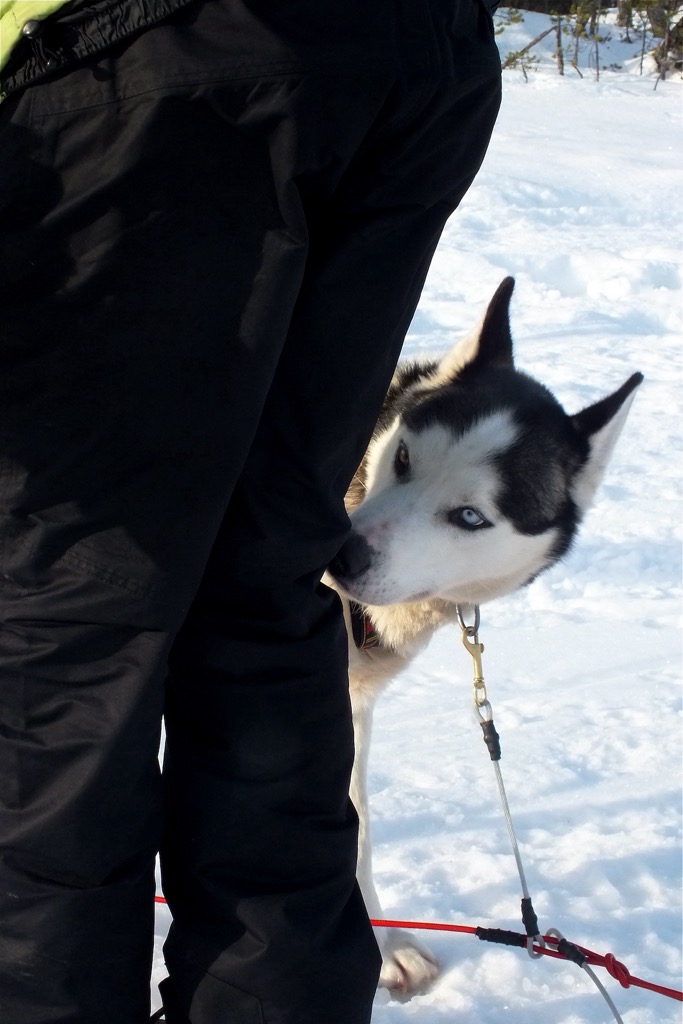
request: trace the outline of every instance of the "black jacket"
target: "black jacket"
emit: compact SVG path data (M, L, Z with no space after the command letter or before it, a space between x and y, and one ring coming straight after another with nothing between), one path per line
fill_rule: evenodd
M37 23L39 27L35 34L25 36L15 47L7 64L0 73L0 101L24 87L57 74L84 59L116 43L141 31L198 0L73 0L45 21ZM282 13L285 18L296 20L298 4L293 0ZM500 0L479 0L491 16L498 6ZM368 22L372 17L371 7L368 13Z

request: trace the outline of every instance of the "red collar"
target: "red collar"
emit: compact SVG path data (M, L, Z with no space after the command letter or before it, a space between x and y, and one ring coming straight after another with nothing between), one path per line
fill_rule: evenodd
M371 619L363 607L363 606L355 602L350 602L350 615L351 619L352 633L355 645L358 650L366 650L376 648L382 646L380 638Z

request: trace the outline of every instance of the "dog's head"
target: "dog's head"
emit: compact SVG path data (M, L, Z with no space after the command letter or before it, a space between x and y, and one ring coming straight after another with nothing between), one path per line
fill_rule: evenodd
M364 498L351 515L352 533L329 570L341 591L363 604L384 605L438 597L464 604L481 603L526 584L566 553L598 486L642 375L634 374L615 393L574 415L568 415L547 388L514 367L508 308L515 281L507 277L498 288L479 327L444 358L421 372L414 368L393 384L379 430L370 445L364 468Z

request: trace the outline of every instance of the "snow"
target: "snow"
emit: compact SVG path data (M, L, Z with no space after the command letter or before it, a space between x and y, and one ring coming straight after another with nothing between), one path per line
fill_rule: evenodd
M653 74L639 75L639 41L623 45L615 28L605 62L623 65L596 78L584 51L583 79L569 67L562 79L552 63L552 35L534 51L544 55L536 71L505 71L503 107L484 168L444 233L405 347L405 355L439 352L470 328L505 274L517 277L511 312L518 364L547 383L571 412L613 390L636 369L646 374L602 488L571 555L527 590L482 608L483 667L503 750L501 766L533 901L543 931L555 927L573 941L622 960L634 975L678 990L682 987L681 781L683 757L681 714L681 243L683 178L680 77L657 83ZM519 880L500 807L494 774L471 708L472 664L455 627L439 632L425 653L389 688L378 708L370 770L376 878L388 917L521 929ZM382 990L377 996L372 1024L510 1024L603 1024L614 1019L587 975L569 964L447 933L420 933L442 963L443 975L430 991L403 1003ZM597 967L626 1024L680 1024L682 1004L639 988L624 989ZM529 14L499 37L501 52L519 48L549 25L545 16ZM160 946L169 921L166 909L159 908L154 981L164 976Z

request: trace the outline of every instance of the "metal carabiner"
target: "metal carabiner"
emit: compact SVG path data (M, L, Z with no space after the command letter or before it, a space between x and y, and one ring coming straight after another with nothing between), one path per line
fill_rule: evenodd
M466 624L460 606L456 606L457 619L462 631L461 635L463 644L473 660L474 668L474 700L475 706L480 714L480 718L484 718L479 709L489 707L483 674L482 657L484 646L478 639L478 629L480 621L479 606L473 606L474 616L474 623L470 625Z

